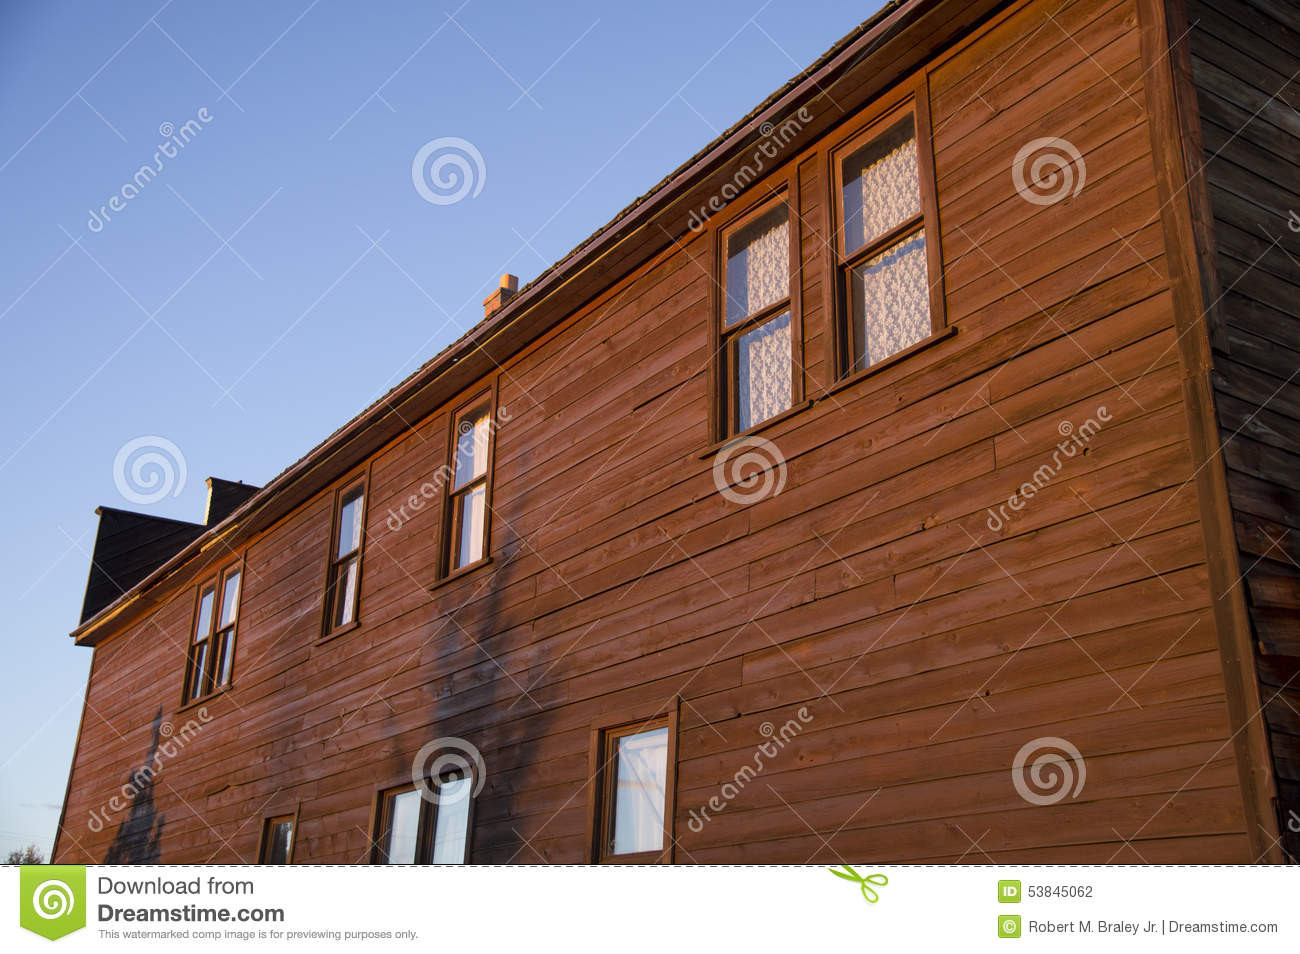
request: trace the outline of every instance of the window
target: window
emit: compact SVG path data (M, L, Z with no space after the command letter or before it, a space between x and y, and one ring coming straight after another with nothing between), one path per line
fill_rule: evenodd
M942 326L942 298L932 174L930 168L927 122L920 122L923 137L918 138L918 112L912 104L884 116L833 154L839 223L836 251L843 313L839 333L840 371L845 375L864 370L928 338Z
M597 858L601 861L611 860L637 862L664 860L671 823L672 799L670 767L674 759L672 733L668 719L648 724L643 723L605 732L601 734L598 782Z
M469 859L471 812L474 794L472 776L459 772L426 782L428 798L422 789L408 786L381 794L373 862L380 864L465 864Z
M492 442L491 401L486 395L455 416L452 439L452 481L449 500L446 540L445 571L449 573L480 562L488 556L489 504Z
M721 232L723 302L718 340L724 383L720 390L722 435L746 431L793 407L799 376L795 374L798 328L791 302L793 232L790 211L783 198L748 213Z
M293 814L268 818L265 823L259 857L259 864L289 864L292 857L295 820Z
M364 535L364 512L365 508L364 481L358 481L344 487L336 496L333 537L327 576L325 603L326 610L324 631L326 635L345 629L356 623L357 617L362 548Z
M187 667L185 702L193 702L228 686L232 676L236 629L242 574L240 567L236 565L225 570L215 578L200 586Z

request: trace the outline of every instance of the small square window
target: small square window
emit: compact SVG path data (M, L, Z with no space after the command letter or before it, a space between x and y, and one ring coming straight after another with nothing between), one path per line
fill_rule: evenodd
M601 733L598 777L597 860L642 862L663 860L670 845L673 776L675 772L671 720L661 719Z

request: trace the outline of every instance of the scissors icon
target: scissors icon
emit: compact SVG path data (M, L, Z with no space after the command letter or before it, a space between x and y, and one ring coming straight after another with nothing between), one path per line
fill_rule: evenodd
M832 868L828 869L833 875L855 883L859 885L863 896L866 901L873 904L879 901L879 894L872 885L882 887L888 884L888 877L881 873L874 873L864 876L860 875L855 869L845 863L842 867L843 871Z

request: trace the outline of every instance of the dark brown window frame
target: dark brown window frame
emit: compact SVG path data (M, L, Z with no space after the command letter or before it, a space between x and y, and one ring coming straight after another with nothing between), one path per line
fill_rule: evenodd
M668 708L647 717L625 718L593 725L591 730L589 756L589 806L587 832L590 861L602 864L672 864L675 854L675 832L678 732L680 700L674 699ZM635 853L612 854L607 850L610 840L610 825L615 794L615 773L611 772L613 748L611 744L625 736L652 731L659 728L667 728L667 745L664 814L664 839L661 849Z
M835 141L825 146L824 170L829 188L829 206L833 224L833 241L826 244L828 311L831 326L827 335L828 363L834 374L831 390L895 364L898 357L908 355L949 333L946 318L941 238L927 74L924 70L898 85L893 92L852 123ZM848 299L848 276L851 270L920 229L925 232L931 334L883 360L856 370L853 349L853 320ZM910 113L913 117L917 148L921 212L848 255L843 251L846 247L843 202L843 161Z
M377 791L372 807L371 846L369 860L370 864L387 864L386 841L391 828L391 802L394 796L418 791L417 786L411 783L408 776L405 782L384 787ZM432 864L439 805L421 796L416 843L415 865ZM472 855L474 832L476 796L471 793L467 810L465 850L460 863L468 864ZM479 783L472 772L452 771L446 773L437 780L439 784L468 777L472 788Z
M709 328L710 362L710 438L714 444L752 433L774 424L805 404L803 341L802 264L800 253L802 238L801 210L797 199L797 164L791 163L788 169L778 175L758 194L742 203L726 218L712 225L713 292L712 315ZM789 284L787 297L731 325L727 326L727 242L730 236L783 202L786 206L789 226ZM737 342L743 335L786 311L790 311L791 359L791 395L789 408L744 430L739 429Z
M258 864L270 864L267 860L270 844L270 835L275 825L285 822L291 824L288 850L285 864L292 864L298 841L300 813L301 805L297 805L293 811L264 817L259 845Z
M370 474L368 465L336 484L332 494L332 515L325 559L323 599L320 640L330 639L357 628L360 624L363 568L369 506ZM341 557L336 554L342 507L345 497L359 486L361 490L361 530L356 549ZM351 562L356 562L356 596L351 621L333 626L337 585L342 567Z
M234 561L223 564L214 574L202 580L197 588L190 626L190 638L186 656L186 668L183 683L181 706L187 707L201 703L230 688L236 678L232 647L238 645L237 637L245 588L245 556L241 556ZM220 626L222 599L227 579L237 572L240 578L233 621L227 628ZM213 606L207 633L200 639L197 629L204 594L210 587L213 594ZM226 681L218 685L216 679L226 655L230 655L230 674ZM201 643L204 649L204 665L201 672L196 671L196 651ZM198 695L192 695L195 677L201 677L206 685ZM214 650L224 632L221 645L224 652L219 660Z
M491 562L491 550L493 515L492 505L494 489L498 381L494 380L485 387L476 390L471 398L460 402L449 415L446 457L449 478L443 487L443 502L436 584L463 575ZM484 475L468 482L460 489L454 488L460 423L481 407L486 409L489 422L487 456ZM479 559L454 567L459 537L458 501L480 484L485 488L482 553Z

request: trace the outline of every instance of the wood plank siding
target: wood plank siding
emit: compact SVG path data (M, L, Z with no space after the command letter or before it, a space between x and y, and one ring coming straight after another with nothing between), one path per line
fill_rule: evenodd
M1300 857L1300 594L1300 342L1300 316L1295 305L1300 291L1300 158L1300 11L1292 4L1245 0L1211 4L1190 0L1186 11L1195 102L1199 116L1200 185L1207 197L1205 216L1211 236L1204 263L1212 305L1207 316L1212 346L1212 382L1242 587L1252 627L1254 667L1276 783L1279 830L1292 857Z
M598 291L547 319L544 329L364 455L338 452L307 469L312 495L252 531L233 531L94 624L94 662L56 850L57 861L255 862L266 817L297 816L293 862L362 863L371 860L378 792L410 781L413 758L431 739L465 739L481 752L486 773L473 813L472 862L580 863L593 860L592 730L671 715L675 729L672 862L1247 862L1277 859L1272 769L1254 765L1248 741L1264 724L1226 658L1224 613L1216 597L1227 551L1206 528L1199 410L1190 399L1185 300L1195 264L1176 252L1163 172L1177 62L1156 68L1149 0L1033 0L1008 4L918 3L888 9L880 26L905 32L835 67L835 85L808 92L808 136L767 164L736 205L784 183L795 229L800 405L760 431L783 461L780 491L744 504L715 484L717 226L664 228L636 268L607 268ZM1300 531L1296 297L1300 247L1284 216L1296 208L1296 113L1272 95L1298 63L1300 23L1283 3L1250 0L1239 15L1191 2L1193 48L1222 295L1214 349L1214 392L1236 537L1258 639L1251 680L1264 686L1279 791L1298 791L1297 669ZM921 165L936 200L944 328L910 353L846 382L838 374L833 148L913 90L934 151ZM495 400L489 560L447 576L443 493L426 490L449 461L454 415L485 392ZM197 707L180 705L198 585L241 559L245 568L232 687ZM321 640L324 584L337 491L361 477L367 490L357 626ZM1018 792L1011 766L1026 745L1063 738L1080 753L1079 790L1039 805ZM1049 138L1073 184L1018 183L1013 169L1027 144ZM144 763L161 768L97 829L87 823ZM799 731L751 778L755 750L794 719ZM1268 122L1231 137L1256 109Z

